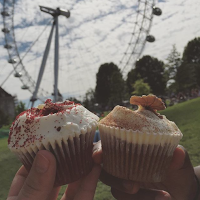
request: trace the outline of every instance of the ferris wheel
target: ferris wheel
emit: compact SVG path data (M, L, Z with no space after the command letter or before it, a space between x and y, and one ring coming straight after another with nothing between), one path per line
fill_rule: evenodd
M137 13L132 34L126 50L120 61L119 65L123 72L127 73L135 64L135 63L141 55L145 46L146 41L147 42L151 42L150 43L155 41L155 37L154 36L149 34L151 29L153 17L155 15L159 16L162 14L162 10L160 8L156 7L155 6L156 1L155 0L149 1L142 1L138 0L138 7L136 13Z
M161 9L155 6L157 0L138 0L132 5L129 0L124 0L124 3L117 7L116 10L112 10L107 12L103 11L102 17L96 16L89 18L88 16L84 19L86 22L91 21L92 25L96 26L95 32L98 26L108 19L111 15L115 15L115 23L117 20L121 22L121 24L114 25L110 32L106 33L108 27L104 26L97 34L105 33L102 38L108 38L108 42L111 43L116 29L120 29L124 31L121 35L124 39L126 34L126 40L122 40L124 48L120 48L118 56L118 65L124 74L133 68L135 63L140 56L144 48L146 42L154 42L155 38L150 32L154 15L160 16L162 13ZM55 13L59 8L59 13L57 18L62 10L58 7L45 7L40 6L40 10L44 12L51 14L54 17L41 18L44 22L40 33L34 34L36 38L33 38L31 44L29 40L27 48L23 48L16 35L18 35L20 25L16 23L15 16L16 6L19 1L11 0L3 0L3 9L1 13L3 20L3 31L5 38L5 43L4 47L8 52L8 61L13 67L13 69L8 76L12 74L22 82L22 86L21 89L30 91L33 102L37 99L43 100L52 93L48 91L38 84L38 77L34 79L32 73L29 69L28 65L29 65L25 58L32 52L33 54L33 48L35 44L40 43L39 41L41 36L51 25L55 24ZM97 46L95 39L89 37L92 29L90 23L90 27L85 30L90 30L84 38L87 38L84 43L81 43L83 47L78 46L77 50L79 53L81 58L87 60L83 62L84 66L90 65L90 61L94 58L93 53L94 46ZM69 53L73 50L70 45L76 40L80 39L82 38L77 36L84 32L78 29L81 27L80 23L72 26L66 27L67 32L66 36L61 35L68 38L67 46L69 47L68 53ZM79 11L75 4L69 3L67 8L71 14L73 18L80 17L82 10ZM85 76L85 82L89 82L89 78L85 75L89 68L79 73ZM126 15L121 11L124 6L126 11L126 9L131 9L129 13ZM81 49L86 49L87 52L87 56L80 53ZM54 82L54 95L58 87ZM114 55L114 51L110 56L106 51L106 56L111 57ZM77 38L72 38L69 34L74 34ZM97 55L101 50L101 45L97 50ZM44 57L40 56L40 60L44 61ZM73 70L72 71L78 70L82 65ZM96 70L93 70L93 76L95 76ZM69 60L69 55L65 53L65 55ZM41 72L41 66L37 73ZM127 30L124 28L127 23ZM79 85L84 86L80 81ZM67 23L65 18L63 23ZM93 44L88 45L94 40ZM81 31L79 33L75 31L77 30ZM93 24L94 20L97 25ZM128 1L130 5L126 5ZM70 57L75 58L75 55ZM99 60L96 55L96 60ZM52 34L52 27L50 34ZM45 48L43 46L43 53ZM57 60L59 60L58 55L57 56ZM120 11L121 13L121 20L120 17ZM108 17L104 21L105 17ZM112 26L111 22L109 25ZM90 46L90 49L87 47ZM21 40L23 40L23 36ZM54 50L56 52L55 47ZM103 63L99 63L99 65Z

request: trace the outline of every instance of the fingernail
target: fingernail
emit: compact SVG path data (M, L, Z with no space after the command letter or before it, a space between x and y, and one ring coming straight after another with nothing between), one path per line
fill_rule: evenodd
M36 158L35 169L38 173L44 173L48 170L49 166L49 160L42 155L41 154L37 154Z

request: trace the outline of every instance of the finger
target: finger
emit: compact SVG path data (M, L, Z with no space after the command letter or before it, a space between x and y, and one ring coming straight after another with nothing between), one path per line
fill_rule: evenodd
M185 162L186 153L185 149L181 146L179 145L175 150L173 155L171 163L169 169L169 171L178 170L182 168Z
M16 174L12 182L8 196L9 197L17 196L19 193L22 187L23 186L26 179L28 175L28 173L24 166L21 166L17 173Z
M103 160L102 151L101 141L98 141L98 142L94 144L93 151L92 159L93 157L93 159L96 164L101 164Z
M101 166L99 165L95 165L90 173L85 177L81 179L81 180L71 184L70 183L62 199L63 200L83 200L92 200L94 197L95 192L98 180L101 170ZM74 196L73 196L69 193L70 191L71 188L74 191L76 191Z
M178 144L178 148L182 150L184 152L185 156L185 158L183 164L180 169L184 169L189 167L189 169L192 165L189 155L187 151L183 146L179 145ZM193 170L193 167L192 168Z
M81 180L77 180L79 181L76 181L72 183L69 184L64 194L61 199L62 200L73 200L81 183Z
M121 179L111 175L104 170L101 171L100 179L103 183L114 188L118 190L123 191L127 193L133 194L137 192L138 191L140 187L139 183L127 180Z
M19 194L18 199L24 199L35 200L35 199L39 200L43 200L47 199L47 198L51 191L52 191L55 179L56 167L56 162L55 157L49 152L44 150L40 150L37 154L33 164L30 172Z
M166 192L164 191L148 190L141 189L135 194L128 194L121 191L117 190L113 188L111 190L112 195L118 200L125 200L123 199L130 200L172 200L171 196Z
M195 168L194 166L194 170L197 177L200 177L200 166L196 166Z
M11 189L10 189L8 197L10 197L6 200L12 200L16 199L16 195L17 197L28 175L28 173L24 166L22 166L18 171L15 176L11 185ZM49 195L48 200L53 200L57 198L59 192L61 187L55 187L57 188L53 188L53 189Z
M99 165L94 165L93 169L92 170L81 182L78 192L75 197L74 200L91 200L89 199L93 200L97 184L101 171L101 166Z

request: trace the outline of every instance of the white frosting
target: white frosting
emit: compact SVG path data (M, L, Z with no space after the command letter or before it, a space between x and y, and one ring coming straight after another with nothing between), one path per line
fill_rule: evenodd
M15 149L22 148L29 146L32 144L37 144L42 142L43 144L48 143L52 143L57 140L64 138L66 139L78 136L92 130L92 129L96 129L99 118L81 105L77 104L64 105L61 103L56 103L57 106L62 107L63 110L59 112L53 114L49 114L45 116L35 116L31 118L32 113L29 110L23 113L16 119L11 127L10 132L9 144L9 148ZM46 105L43 104L38 106L38 109L43 109Z
M163 115L160 117L151 111L143 109L135 111L126 108L121 106L116 106L104 119L99 122L100 135L102 132L106 132L116 137L131 143L144 144L158 144L163 145L167 143L171 143L172 144L177 145L181 138L182 138L182 134L174 122L170 121Z

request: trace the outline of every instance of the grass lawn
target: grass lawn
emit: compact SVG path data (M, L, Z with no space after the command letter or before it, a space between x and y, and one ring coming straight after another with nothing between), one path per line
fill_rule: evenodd
M197 98L192 100L177 104L171 107L169 107L165 110L160 113L166 115L166 117L172 121L174 121L182 132L183 133L183 137L179 144L183 145L186 148L190 156L193 166L200 165L200 98Z
M21 164L13 154L8 150L7 143L7 138L3 138L1 139L0 140L0 175L0 200L5 200L10 186L12 180L16 172L19 168L21 165Z
M175 122L178 126L182 132L184 136L180 143L182 145L186 148L189 153L192 162L194 166L200 165L200 97L192 100L178 104L168 108L160 113L167 116L167 118ZM12 180L14 175L21 165L21 164L13 154L9 150L7 147L7 137L5 137L5 129L3 134L0 133L0 175L1 173L0 180L0 200L5 200ZM110 193L110 187L106 186L99 182L98 185L95 196L94 200L112 200L114 199ZM64 192L66 186L63 186L59 196Z

